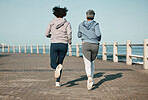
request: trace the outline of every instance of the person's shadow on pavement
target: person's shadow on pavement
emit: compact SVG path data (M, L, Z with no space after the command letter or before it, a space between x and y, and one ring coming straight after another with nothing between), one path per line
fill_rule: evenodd
M91 89L93 90L97 88L102 84L107 81L109 81L119 78L121 78L123 73L119 73L115 74L105 75L103 79L102 79L97 83L93 85L95 86Z
M75 85L79 85L79 84L75 82L83 81L88 79L86 75L82 75L81 77L80 75L80 78L70 81L64 84L62 84L62 86L67 85L69 85L65 87L70 87ZM102 75L106 73L103 72L98 73L94 74L94 78L98 78L104 76Z

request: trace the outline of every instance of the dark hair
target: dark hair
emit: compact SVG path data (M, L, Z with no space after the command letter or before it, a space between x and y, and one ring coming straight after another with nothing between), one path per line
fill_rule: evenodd
M60 6L55 6L53 9L53 14L57 17L61 17L61 18L65 17L67 13L65 13L69 10L65 7L64 8L60 8Z

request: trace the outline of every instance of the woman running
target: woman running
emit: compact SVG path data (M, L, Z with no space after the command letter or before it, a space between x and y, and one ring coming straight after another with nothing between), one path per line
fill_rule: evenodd
M78 38L81 38L82 42L82 50L83 56L85 67L86 73L88 78L87 85L88 90L91 90L93 85L93 79L95 67L94 64L95 59L96 59L99 48L99 43L101 39L101 34L99 26L99 22L98 24L97 22L93 20L95 15L95 12L93 10L89 10L86 12L86 16L87 20L82 22L79 26L78 33Z
M46 30L46 34L45 32L46 37L47 37L51 38L50 53L50 64L53 69L55 69L55 71L54 75L56 79L56 85L57 87L61 86L60 84L60 80L62 72L62 67L64 66L62 66L64 58L67 52L68 47L68 43L69 44L73 43L71 42L72 38L72 33L71 24L64 18L62 17L65 17L67 13L67 11L68 11L66 7L62 8L61 8L57 6L56 5L53 9L53 14L57 17L52 20L51 21L48 26Z

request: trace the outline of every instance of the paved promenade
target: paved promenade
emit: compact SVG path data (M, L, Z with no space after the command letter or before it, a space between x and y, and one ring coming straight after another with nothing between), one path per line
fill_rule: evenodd
M120 62L118 63L114 63L111 61L104 61L97 59L95 63L96 68L95 71L95 80L93 89L90 91L87 90L86 85L87 80L84 68L83 58L72 57L66 56L63 67L63 72L61 80L62 87L55 88L54 70L49 67L49 54L14 54L0 53L0 100L148 100L148 70L143 70L141 66L136 65L128 66L124 63Z

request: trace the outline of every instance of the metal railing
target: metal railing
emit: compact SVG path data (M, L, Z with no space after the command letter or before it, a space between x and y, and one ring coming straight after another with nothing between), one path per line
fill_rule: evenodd
M102 48L102 52L99 52L99 54L102 54L102 60L107 60L107 55L113 55L113 62L118 62L118 58L119 56L126 57L126 64L128 65L132 65L132 58L135 57L133 58L138 58L143 59L143 63L137 63L139 64L143 64L143 67L144 69L148 69L148 39L145 39L143 43L144 44L132 44L130 40L128 40L126 44L118 44L116 41L112 44L114 45L110 44L107 45L106 42L103 42ZM132 55L132 46L143 46L143 56L139 55ZM118 54L118 46L126 46L126 53L125 55L121 54ZM114 46L113 47L113 53L108 53L107 50L107 46ZM77 43L76 48L76 56L79 57L79 46ZM72 52L71 45L69 47L69 56L72 56Z
M148 69L148 39L145 39L143 43L144 44L132 44L131 41L128 40L126 44L119 44L116 42L114 42L113 47L113 55L112 53L113 57L113 61L115 62L118 62L118 56L126 56L126 64L128 65L132 65L132 59L133 57L138 58L139 58L143 59L143 67L144 69ZM132 46L143 46L143 56L139 55L132 55ZM106 50L106 46L110 46L112 45L107 45L105 41L102 46L103 46L102 49L103 47L102 54L102 58L103 60L107 60L107 55L110 55L110 53L107 53ZM118 46L126 46L126 55L124 55L118 54ZM142 64L142 63L138 63L141 64Z
M143 43L144 44L132 44L131 41L128 40L126 43L127 44L119 44L116 42L112 43L114 44L109 44L107 45L106 42L103 42L102 47L102 52L99 52L99 54L102 54L102 60L107 60L107 55L112 55L113 57L113 62L118 62L118 58L119 56L126 57L126 64L128 65L132 65L132 58L135 57L133 58L138 58L143 59L143 68L146 69L148 69L148 39L145 39ZM13 53L17 52L16 51L16 47L18 48L20 54L21 52L22 54L21 50L23 47L24 53L27 53L27 47L30 47L30 53L33 53L33 48L36 47L36 49L35 49L37 54L41 52L39 52L39 47L42 47L42 51L43 49L42 53L45 54L46 52L46 47L50 47L50 45L46 46L48 45L44 45L40 46L39 45L35 46L28 46L24 45L26 46L19 46L21 45L17 46L11 46L11 50L13 47ZM69 49L68 54L70 56L72 56L72 52L76 52L76 57L79 57L80 55L80 45L78 44L76 45L69 45ZM143 56L139 55L133 55L132 52L132 46L143 46ZM125 55L121 54L118 54L118 46L126 46L126 53ZM108 53L107 50L107 46L114 46L113 47L113 53ZM7 46L7 50L8 49L7 51L9 54L10 50L10 46ZM2 46L2 52L5 52L5 46ZM72 46L75 46L76 47L75 51L72 50ZM140 63L138 64L142 64L142 63Z

